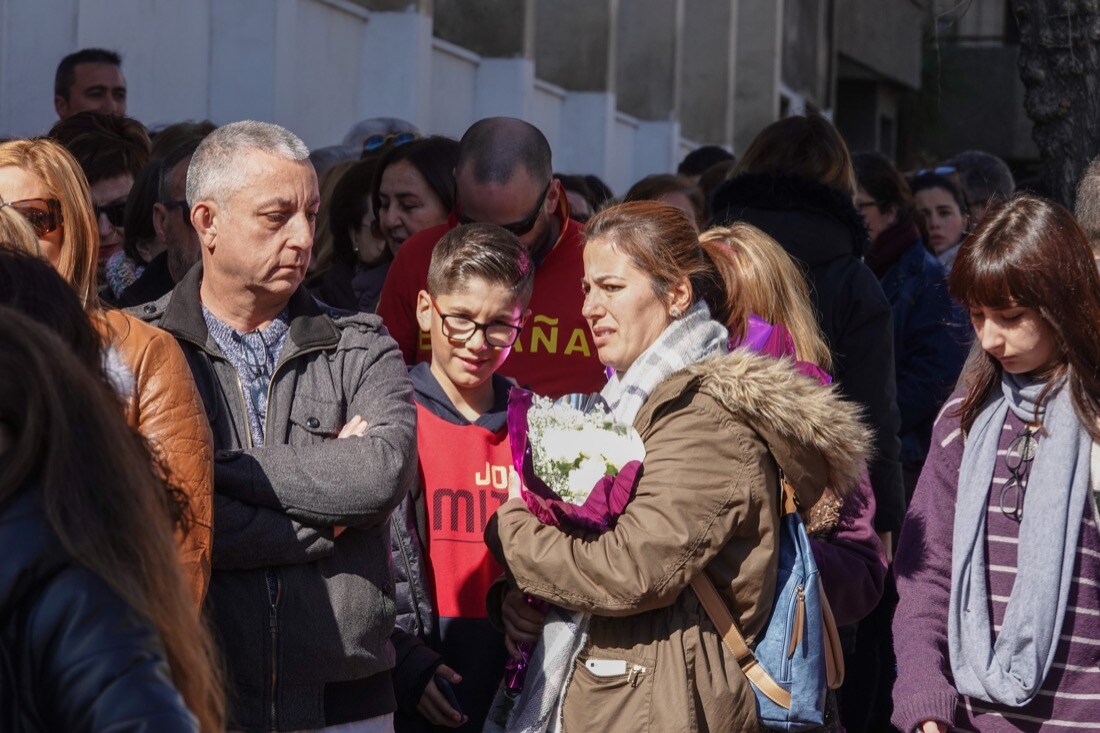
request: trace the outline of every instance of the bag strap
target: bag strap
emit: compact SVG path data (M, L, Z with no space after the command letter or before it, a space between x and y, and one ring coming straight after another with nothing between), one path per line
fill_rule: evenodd
M843 683L845 675L845 663L837 626L819 573L818 580L823 622L823 631L828 689L833 690L839 689Z
M775 682L759 664L754 654L745 641L728 608L704 570L697 573L690 585L722 638L724 644L733 655L745 675L758 690L774 703L785 709L790 709L790 693ZM826 668L829 689L838 689L844 681L845 669L843 655L836 624L819 576L818 580L822 609ZM780 473L780 518L799 511L796 495L793 488Z
M790 709L791 701L789 692L776 683L758 663L754 654L748 647L729 610L721 598L713 583L704 571L700 571L691 581L692 588L722 638L724 644L733 655L744 674L753 685L770 700L784 709Z

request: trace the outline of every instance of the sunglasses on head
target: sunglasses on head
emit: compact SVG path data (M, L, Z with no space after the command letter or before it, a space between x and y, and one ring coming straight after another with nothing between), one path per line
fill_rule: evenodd
M922 176L931 173L942 176L948 176L956 173L956 168L952 166L940 166L932 169L921 169L917 172L917 176Z
M9 202L0 201L0 208L9 206L16 211L28 221L38 237L42 237L51 232L55 231L63 223L60 201L56 199L49 199L35 198Z
M538 199L534 208L528 216L516 222L496 225L517 236L523 236L532 230L537 222L547 195L554 179L551 178ZM461 224L469 224L478 222L466 215L458 208L456 212L456 217Z
M376 151L384 146L388 143L393 147L397 147L411 142L419 138L416 132L402 132L400 133L391 133L387 134L383 133L372 135L366 138L363 143L362 149L364 153Z
M116 228L124 226L126 201L120 201L115 203L94 206L94 210L97 222L101 216L106 216L109 223Z

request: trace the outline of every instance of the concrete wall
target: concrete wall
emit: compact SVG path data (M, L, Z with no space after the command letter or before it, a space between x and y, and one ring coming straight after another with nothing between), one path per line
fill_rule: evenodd
M208 118L219 124L247 117L277 122L297 132L312 148L339 143L353 123L374 116L401 117L427 132L458 136L476 119L497 114L521 117L539 126L551 142L558 171L601 175L620 193L644 174L673 171L684 154L700 144L719 144L741 151L761 128L779 118L782 101L796 112L804 99L829 107L833 56L827 0L368 0L0 0L0 137L42 134L53 123L52 80L58 59L78 48L100 46L121 51L129 87L129 113L153 128L181 120Z
M920 87L922 51L925 11L907 0L836 0L835 32L837 53L875 72L875 76L888 79L902 86L913 89Z

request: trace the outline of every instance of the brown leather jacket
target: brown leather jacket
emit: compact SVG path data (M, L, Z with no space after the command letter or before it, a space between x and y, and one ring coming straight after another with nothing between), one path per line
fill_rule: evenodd
M100 333L109 345L108 365L117 388L127 395L127 418L158 454L167 472L169 482L188 496L191 522L187 533L177 532L181 562L197 608L201 607L209 583L211 563L213 502L213 459L210 427L189 368L177 343L169 334L119 310L106 310L97 322Z
M647 447L644 470L635 495L613 529L601 535L580 537L540 523L519 500L506 501L485 533L491 550L521 590L568 609L592 613L588 639L575 663L562 706L563 731L637 732L758 730L754 693L689 586L693 575L706 571L750 642L770 615L776 580L778 465L795 488L802 506L811 507L825 488L855 486L869 439L856 408L792 369L791 364L740 351L696 364L670 377L655 389L633 422ZM628 674L596 677L584 666L588 659L626 660Z

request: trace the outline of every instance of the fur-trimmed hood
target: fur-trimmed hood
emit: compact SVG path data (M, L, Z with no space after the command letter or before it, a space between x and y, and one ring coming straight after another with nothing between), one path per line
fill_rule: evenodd
M865 223L853 204L851 194L798 175L767 173L741 174L722 184L711 197L714 224L725 225L740 221L757 226L781 243L793 256L811 265L830 260L842 255L862 256L869 245Z
M745 422L762 437L779 466L795 489L803 506L811 507L825 487L842 497L855 487L864 468L872 439L871 432L863 422L857 405L840 397L835 387L823 387L816 379L801 374L790 359L775 359L747 349L738 349L729 354L710 358L692 365L669 378L654 391L648 406L658 409L660 404L693 390L713 398L736 418Z

